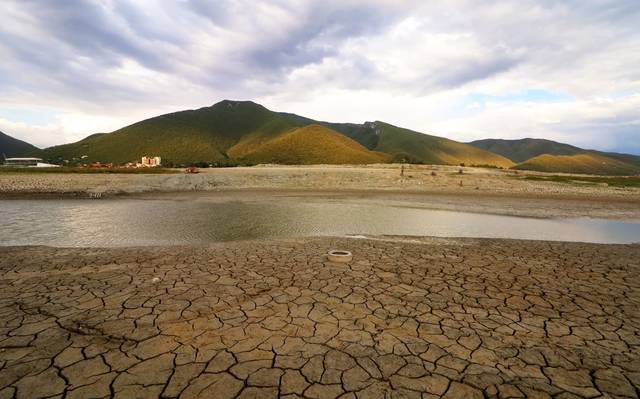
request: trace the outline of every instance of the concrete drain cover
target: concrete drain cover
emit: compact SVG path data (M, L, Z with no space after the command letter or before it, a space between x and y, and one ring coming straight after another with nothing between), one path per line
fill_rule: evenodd
M332 250L328 252L328 260L333 262L346 263L350 262L352 259L352 253L348 251L342 250Z

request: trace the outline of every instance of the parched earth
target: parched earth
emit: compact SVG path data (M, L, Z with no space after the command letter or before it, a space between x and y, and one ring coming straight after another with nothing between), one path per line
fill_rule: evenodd
M640 245L605 245L499 240L392 238L319 238L228 243L201 247L70 249L39 247L0 247L0 398L72 397L295 398L515 398L638 397L640 393ZM355 259L348 264L329 263L324 255L331 248L352 250Z

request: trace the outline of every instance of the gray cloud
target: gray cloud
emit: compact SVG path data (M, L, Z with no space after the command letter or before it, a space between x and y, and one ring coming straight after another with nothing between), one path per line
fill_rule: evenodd
M474 0L424 1L328 0L322 2L298 0L185 0L180 2L120 0L5 0L0 11L0 96L7 103L59 105L67 110L122 115L139 107L204 105L225 96L252 99L288 94L282 98L314 99L328 92L356 93L365 90L381 98L402 95L409 101L420 101L426 97L487 90L491 95L529 89L555 91L577 99L612 98L637 92L640 67L640 36L636 28L640 15L640 4L637 0L567 1L490 1L480 5ZM605 147L597 134L610 137L608 144L628 141L630 137L639 139L635 127L613 126L627 117L612 109L612 123L583 124L584 129L595 129L597 135L582 133L586 141ZM554 127L576 137L581 130L560 122ZM429 131L429 119L425 118L422 127ZM333 105L338 112L347 105Z
M82 1L74 1L64 0L53 3L49 2L32 0L21 3L22 10L33 18L46 36L61 44L60 48L74 51L71 56L86 56L100 61L103 66L117 65L123 56L135 58L143 64L156 68L161 68L165 63L159 55L137 42L136 37L128 31L137 25L137 21L131 23L120 15L116 16L107 12L106 8L97 3ZM119 8L133 13L133 9Z
M516 58L503 55L496 55L495 57L480 59L473 59L461 64L454 64L440 70L437 74L431 86L426 87L429 92L433 86L447 88L453 88L461 86L474 81L480 80L505 72L518 65L520 60Z
M222 90L241 86L247 80L278 82L289 71L297 67L318 62L326 57L335 55L341 42L350 38L380 31L402 15L398 9L371 5L367 2L342 5L336 2L318 3L295 7L285 1L275 3L283 19L295 22L283 27L282 20L259 14L261 8L270 3L221 1L215 3L193 0L180 9L170 5L154 14L139 8L136 2L104 2L73 0L48 1L28 0L13 2L13 6L24 19L23 25L34 29L33 35L20 35L8 27L0 28L0 41L15 67L10 83L5 89L29 87L33 76L47 76L37 82L42 90L64 90L81 97L85 92L85 100L102 101L111 94L115 99L142 94L123 86L118 89L99 77L107 70L119 67L125 59L132 59L147 68L161 73L180 74L197 84L210 85ZM200 65L189 64L192 51L198 51L198 38L193 32L205 33L200 39L211 41L220 40L224 49L223 54L213 54L208 61L205 54L197 54L202 61ZM224 32L238 33L241 38L228 38Z

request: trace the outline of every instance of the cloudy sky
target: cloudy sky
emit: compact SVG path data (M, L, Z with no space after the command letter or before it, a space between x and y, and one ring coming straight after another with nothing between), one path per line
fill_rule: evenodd
M598 149L640 153L640 2L636 0L515 1L329 0L174 0L1 0L0 17L0 130L40 146L72 142L94 132L108 132L147 117L173 111L206 106L224 99L251 99L274 110L292 112L317 119L346 122L378 120L463 141L489 137L504 138L542 137Z

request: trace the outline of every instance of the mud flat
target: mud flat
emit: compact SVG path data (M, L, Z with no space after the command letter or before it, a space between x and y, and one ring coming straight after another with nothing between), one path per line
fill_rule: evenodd
M114 196L159 197L171 198L221 200L275 198L295 200L316 199L357 201L434 209L538 217L585 217L619 219L640 219L640 187L617 187L587 182L563 183L551 181L531 180L527 177L551 177L543 173L464 167L461 175L459 166L409 165L402 170L402 165L347 166L315 165L311 166L266 166L235 168L203 169L201 174L148 174L0 173L0 199L49 198L102 198Z
M237 242L198 247L164 247L94 249L67 249L44 247L0 247L0 398L70 397L299 398L370 398L597 397L638 398L640 382L640 245L605 245L533 241L391 237L319 238ZM329 263L324 256L330 248L350 250L355 258L348 264Z

